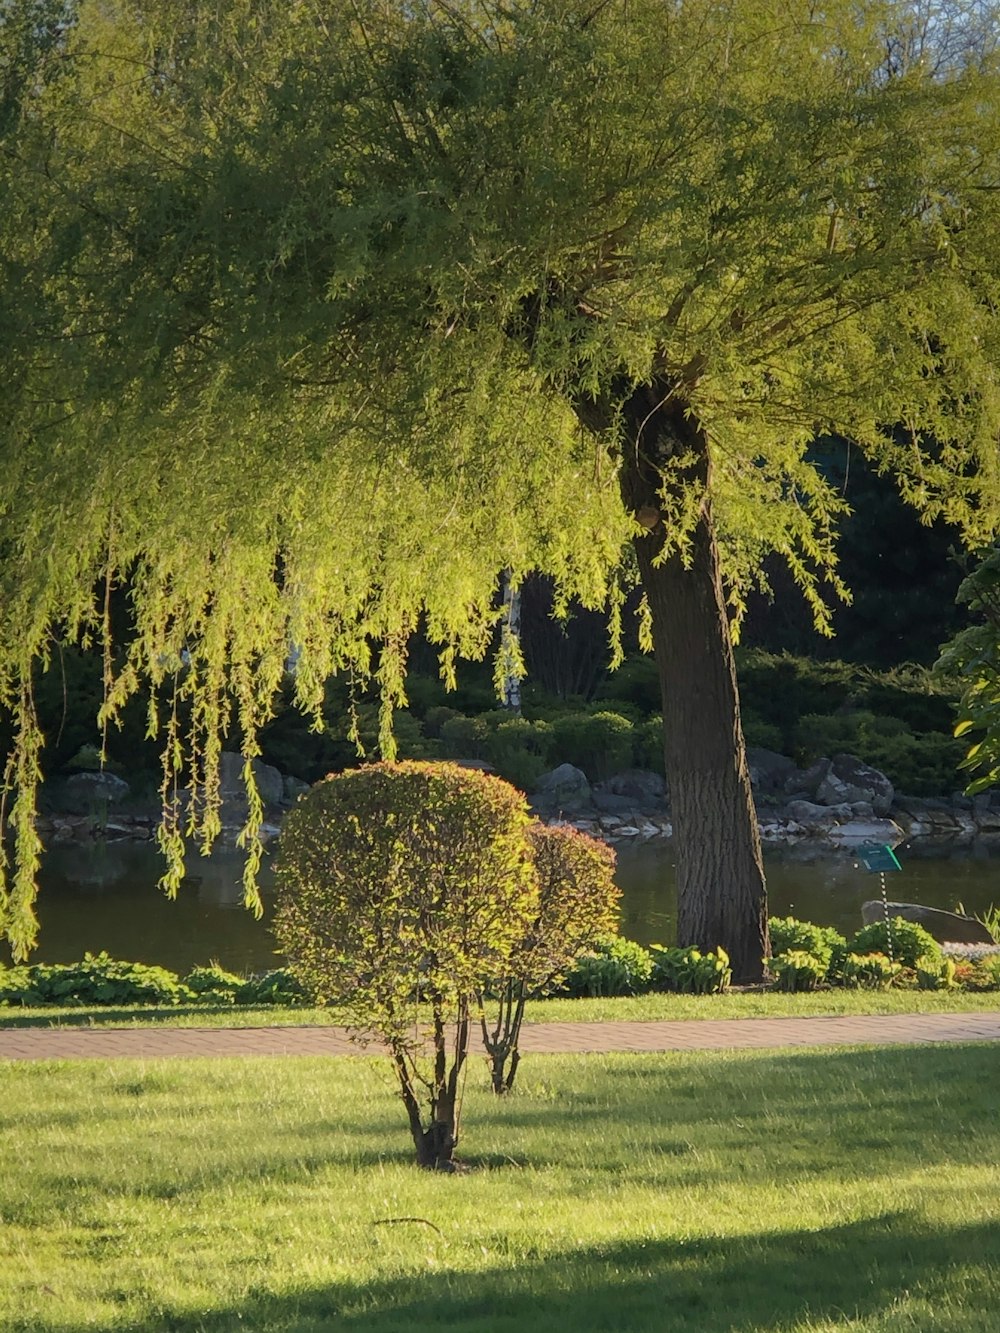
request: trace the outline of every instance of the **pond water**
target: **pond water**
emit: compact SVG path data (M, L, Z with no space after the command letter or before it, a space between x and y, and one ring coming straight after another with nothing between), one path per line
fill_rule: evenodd
M150 844L98 842L51 847L43 863L38 911L42 929L34 962L68 962L103 949L116 958L160 964L180 973L213 959L236 972L263 971L281 963L267 927L268 913L258 922L242 906L241 855L233 849L220 849L208 859L192 856L187 877L175 901L168 901L155 886L162 869L158 853ZM770 913L834 925L848 936L861 925L861 902L879 897L879 876L865 872L850 853L800 849L766 857ZM968 912L981 912L1000 899L1000 848L981 846L949 849L923 842L896 848L903 870L886 877L889 898L953 910L960 901ZM672 943L675 929L675 876L670 842L654 841L618 848L618 879L623 889L622 932L644 943ZM270 906L271 875L265 866L262 879L266 909ZM9 962L9 954L0 951L0 962Z

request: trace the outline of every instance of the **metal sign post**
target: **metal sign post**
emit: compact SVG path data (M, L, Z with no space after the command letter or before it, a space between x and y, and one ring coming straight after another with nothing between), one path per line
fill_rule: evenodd
M885 922L890 963L894 963L894 956L891 925L890 923L885 876L887 872L900 871L901 866L892 849L888 844L862 846L858 848L859 860L866 870L879 874L881 894Z

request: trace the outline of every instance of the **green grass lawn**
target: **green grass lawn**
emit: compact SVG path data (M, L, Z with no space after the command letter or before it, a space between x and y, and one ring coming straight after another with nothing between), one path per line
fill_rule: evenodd
M293 1060L11 1063L0 1069L0 1328L11 1333L79 1333L86 1329L154 1332L384 1333L446 1328L471 1333L552 1333L624 1329L631 1333L994 1332L1000 1324L1000 1045L946 1047L598 1057L532 1057L523 1064L516 1095L498 1102L486 1090L482 1062L471 1065L461 1151L468 1174L436 1177L413 1168L402 1110L382 1060Z
M837 989L822 992L795 994L766 991L704 996L664 994L598 999L555 999L528 1003L526 1022L744 1018L844 1014L880 1014L989 1011L1000 1009L1000 992L976 993L945 993L910 990L877 991ZM0 1027L109 1024L116 1026L170 1025L196 1027L228 1027L337 1024L339 1016L335 1009L211 1007L159 1007L117 1008L90 1006L74 1008L38 1008L0 1007Z

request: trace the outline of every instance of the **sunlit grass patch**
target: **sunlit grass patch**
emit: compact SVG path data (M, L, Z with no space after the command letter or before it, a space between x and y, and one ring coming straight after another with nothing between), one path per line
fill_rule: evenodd
M767 990L740 990L721 995L691 995L658 993L628 997L531 1000L526 1011L526 1022L599 1021L632 1021L777 1017L802 1017L811 1015L979 1012L1000 1010L1000 992L938 992L911 990L870 991L839 988L820 992L788 994ZM171 1007L145 1006L121 1008L90 1006L67 1008L28 1008L0 1006L0 1027L84 1025L210 1027L326 1026L341 1021L337 1009L223 1006Z
M128 1330L395 1330L445 1327L475 1330L629 1329L711 1333L735 1330L994 1330L1000 1299L996 1094L1000 1049L973 1045L941 1048L589 1057L530 1057L512 1098L493 1099L478 1061L470 1073L460 1156L470 1171L450 1178L415 1169L404 1116L384 1061L315 1059L35 1064L6 1065L0 1117L0 1223L0 1327L25 1333Z

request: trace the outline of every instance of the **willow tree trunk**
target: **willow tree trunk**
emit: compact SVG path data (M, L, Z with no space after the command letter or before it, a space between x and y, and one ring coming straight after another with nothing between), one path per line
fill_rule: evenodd
M705 431L666 386L653 384L634 390L624 405L621 486L624 502L646 531L634 541L641 577L651 613L653 641L662 690L666 773L669 785L678 881L678 942L706 948L725 947L737 981L760 980L768 946L766 892L759 834L743 738L729 621L722 586L710 498L710 461ZM671 500L698 498L697 519L683 557L675 552L662 557Z

